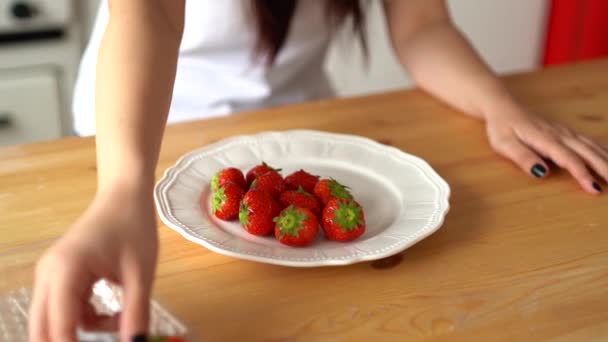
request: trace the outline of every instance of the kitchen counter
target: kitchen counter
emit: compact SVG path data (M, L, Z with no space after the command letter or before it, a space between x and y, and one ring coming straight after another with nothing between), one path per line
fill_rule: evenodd
M303 128L362 135L425 158L452 187L451 210L441 230L402 253L384 260L339 267L300 269L255 263L219 255L188 241L170 229L160 225L161 252L153 296L208 341L382 341L427 338L439 341L484 341L553 339L560 341L608 340L608 196L594 196L584 193L566 172L555 170L548 179L540 180L525 176L516 166L498 156L488 147L482 123L457 113L417 89L349 99L337 99L246 113L225 118L173 125L167 129L157 171L157 178L184 153L229 136L265 131ZM55 141L0 149L0 293L22 286L31 286L33 266L37 257L67 229L94 195L96 168L92 138L69 138ZM518 99L536 111L608 144L608 59L508 77L506 81Z

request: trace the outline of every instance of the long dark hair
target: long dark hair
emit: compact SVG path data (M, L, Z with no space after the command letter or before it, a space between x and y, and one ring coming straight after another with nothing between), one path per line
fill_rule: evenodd
M257 32L257 41L255 47L255 58L263 58L269 66L273 63L287 38L290 25L297 6L297 0L252 0L252 4L253 16L256 20ZM334 31L347 17L352 17L352 27L353 31L359 38L365 53L367 52L366 38L364 33L365 17L361 3L357 0L323 0L325 3L326 18Z

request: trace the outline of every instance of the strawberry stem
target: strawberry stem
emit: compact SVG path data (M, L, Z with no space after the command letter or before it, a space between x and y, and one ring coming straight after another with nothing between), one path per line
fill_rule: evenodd
M299 232L303 227L303 222L308 219L307 215L303 213L292 205L291 205L283 211L280 216L275 218L273 221L277 223L277 226L280 231L280 238L283 238L286 234L292 236L299 237Z
M339 201L338 207L335 211L334 222L338 224L342 229L344 231L351 231L357 229L360 225L364 224L362 216L362 208L355 203L355 202L351 200L345 201Z

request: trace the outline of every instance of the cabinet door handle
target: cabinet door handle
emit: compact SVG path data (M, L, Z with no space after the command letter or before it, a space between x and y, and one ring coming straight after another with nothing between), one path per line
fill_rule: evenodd
M7 128L12 125L12 119L10 113L6 112L0 112L0 129L5 128Z

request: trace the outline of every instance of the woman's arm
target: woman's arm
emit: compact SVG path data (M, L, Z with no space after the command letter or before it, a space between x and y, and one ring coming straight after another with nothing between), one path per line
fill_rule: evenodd
M608 152L596 143L585 137L580 136L566 128L532 115L512 97L506 88L479 56L468 42L452 23L444 0L386 0L385 9L392 46L401 64L408 70L415 81L421 88L464 113L485 120L490 143L497 152L518 164L528 174L541 178L550 170L542 157L549 158L572 174L586 191L596 194L601 192L601 187L586 167L594 169L599 175L608 181Z
M179 47L184 23L184 0L157 0L153 1L139 0L109 0L110 19L100 47L97 69L96 98L96 115L98 178L98 187L101 192L127 187L151 192L158 155L171 100Z
M412 77L420 87L464 113L479 118L494 112L492 108L500 102L511 104L513 101L509 93L488 67L476 53L468 42L451 23L444 0L393 0L386 2L386 13L392 46L401 64L410 72Z
M171 97L184 19L184 0L110 0L110 19L100 48L97 72L96 94L98 191L92 203L69 230L44 255L37 264L35 285L30 314L29 334L31 341L76 341L76 329L79 325L96 331L120 327L122 341L141 340L147 331L149 316L149 302L157 256L157 238L155 214L152 193L154 174ZM118 324L116 317L96 316L88 301L93 283L100 278L105 278L124 286L124 308Z

